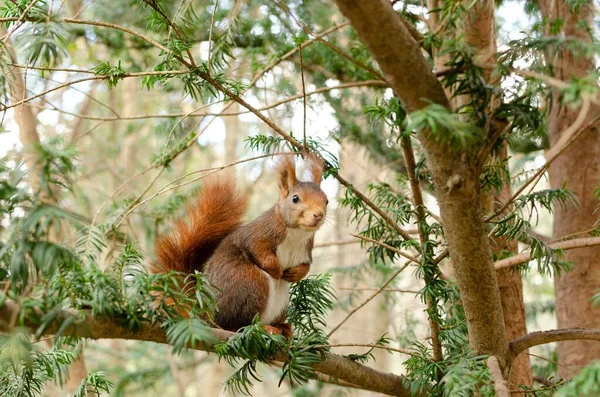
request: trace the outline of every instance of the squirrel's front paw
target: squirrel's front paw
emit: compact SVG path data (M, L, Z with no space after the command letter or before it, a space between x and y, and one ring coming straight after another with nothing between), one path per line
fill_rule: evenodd
M283 280L290 282L296 282L302 280L306 276L310 269L310 263L305 263L300 265L287 269L283 272L283 277L282 275Z
M264 270L273 278L277 280L281 279L284 273L284 272L281 266L275 266Z

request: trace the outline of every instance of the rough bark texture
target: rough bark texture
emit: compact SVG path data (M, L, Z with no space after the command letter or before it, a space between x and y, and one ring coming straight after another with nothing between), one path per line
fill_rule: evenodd
M507 339L512 340L527 334L526 316L523 297L523 287L521 271L509 268L505 268L496 271L500 293ZM529 356L526 354L521 354L514 359L506 379L511 386L510 390L518 390L518 385L522 385L531 387L533 383ZM509 241L504 237L497 237L493 239L493 251L498 254L504 251L508 251L516 253L518 250L518 242L515 240ZM512 196L509 181L505 181L504 189L499 194L494 196L488 208L494 213L499 210L499 203L504 203ZM515 391L511 393L513 397L525 395L521 392ZM507 156L506 148L502 156Z
M501 297L507 338L511 340L524 335L527 333L526 319L523 300L523 290L521 272L508 269L504 269L497 272L498 281ZM532 386L532 378L529 355L525 354L521 354L513 361L508 380L511 385L511 389L516 389L518 385ZM512 396L520 396L524 393L514 392Z
M509 347L511 357L514 357L520 353L531 347L560 341L582 340L593 341L600 341L600 329L594 329L574 328L572 329L560 329L536 332L533 332L516 339L510 342Z
M79 319L84 320L74 322L63 330L63 335L75 336L96 339L125 339L150 341L160 343L167 343L165 332L161 327L144 324L135 331L130 331L114 320L107 318L93 317L89 311L85 312L63 311L56 314L56 320L51 326L43 330L40 335L52 335L66 319L74 315ZM378 371L336 354L326 353L324 361L311 365L316 371L351 383L363 389L394 396L419 397L427 394L410 395L410 386L404 385L404 377ZM8 332L11 328L10 324L12 319L18 318L19 306L9 300L0 309L0 332ZM214 336L221 341L228 340L234 333L219 329L213 329ZM212 351L213 345L200 343L192 348L199 350ZM285 361L287 357L283 351L273 359L276 361ZM24 324L16 324L36 329L37 325L33 323L28 323L26 319Z
M420 137L435 184L444 230L466 314L470 343L478 352L497 356L502 367L506 364L507 346L499 291L492 259L492 253L482 220L483 214L479 183L479 171L475 165L474 154L452 151L445 145L441 145L425 135ZM366 45L378 63L395 93L409 111L420 109L433 102L449 108L448 101L440 84L432 73L417 44L412 38L388 0L360 1L336 0L339 9L350 21L360 38Z
M594 212L598 204L593 191L600 181L600 135L597 128L591 128L586 132L561 155L554 162L550 168L550 180L553 188L561 187L564 183L577 194L580 202L579 208L570 207L565 210L559 207L555 213L553 231L555 238L592 228L597 217ZM600 287L600 247L596 246L568 252L566 259L575 263L576 267L571 271L555 278L557 324L559 328L584 327L588 328L600 327L600 310L592 305L590 298ZM564 0L545 0L540 3L544 17L550 20L561 18L564 22L561 34L567 37L575 37L589 44L591 37L580 25L585 20L592 27L593 7L592 3L583 4L577 14L570 14L569 7ZM600 343L588 341L567 341L558 344L559 376L567 378L573 375L566 367L576 370L600 358ZM567 52L563 51L556 54L548 54L548 60L553 63L555 77L565 81L575 77L583 77L595 70L594 60L578 58ZM562 133L577 117L579 110L558 106L558 94L554 93L554 104L550 117L550 141L552 145L560 139ZM599 106L592 106L587 116L588 120L596 116L600 110Z
M494 16L495 5L493 0L486 0L475 3L464 27L465 41L477 51L474 56L479 64L486 64L490 62L497 50L496 39L496 28ZM496 272L500 293L506 336L509 340L514 339L527 333L526 318L523 296L523 286L520 272L509 269ZM528 355L521 353L512 363L510 371L505 378L510 385L512 390L518 390L517 384L532 387L532 380L531 369ZM492 244L495 254L505 250L517 252L518 248L518 241L509 241L505 238L495 238ZM492 197L492 203L506 202L511 196L510 181L506 179L503 191L499 195ZM499 106L502 99L494 95L488 106L488 114L492 114L495 109ZM483 76L490 85L500 86L500 81L489 72ZM501 155L504 159L508 153L505 146ZM512 392L513 397L525 395L520 392ZM493 212L499 210L491 204L488 208L492 208ZM505 393L509 392L505 385Z

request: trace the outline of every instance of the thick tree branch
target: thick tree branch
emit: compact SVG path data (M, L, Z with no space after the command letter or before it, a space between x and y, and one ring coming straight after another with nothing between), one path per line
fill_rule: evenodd
M378 63L387 80L409 111L420 109L431 103L437 103L449 108L449 103L441 86L424 57L419 44L414 39L402 19L393 9L391 4L384 0L361 1L351 0L336 0L335 2L340 10L349 20ZM395 40L388 40L391 36Z
M89 311L63 311L56 314L56 319L51 326L43 330L38 336L55 334L59 326L63 323L65 319L75 317L82 320L74 322L64 330L63 335L67 335L95 339L124 339L146 341L167 344L165 332L159 325L153 326L145 322L135 331L128 330L116 320L108 318L93 317ZM313 364L314 370L331 377L347 381L363 389L377 392L393 396L411 396L410 387L403 384L404 377L388 373L384 373L350 360L337 354L327 353L323 362ZM20 312L18 305L14 302L9 300L0 309L0 332L8 332L15 326L15 322ZM235 333L219 329L213 329L214 334L219 341L225 341ZM206 343L201 343L191 348L198 350L213 351L213 345ZM23 325L34 330L38 328L37 324L26 318ZM277 361L283 361L287 360L287 355L282 352L273 359ZM38 313L40 318L44 313Z
M581 238L550 244L548 245L553 249L560 249L567 250L588 247L600 245L600 237L589 237L585 238ZM525 263L531 260L531 253L522 253L508 258L497 261L494 264L496 270L507 268Z
M595 340L600 341L600 329L572 328L562 329L536 332L533 332L518 338L509 343L509 349L511 362L520 353L531 347L554 342L574 340Z

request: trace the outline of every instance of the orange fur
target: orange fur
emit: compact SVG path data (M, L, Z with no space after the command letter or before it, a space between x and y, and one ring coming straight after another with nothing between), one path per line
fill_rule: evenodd
M311 181L318 185L321 183L324 170L325 166L324 160L316 155L311 153L306 156L306 160L310 170L311 176Z
M234 179L229 175L224 176L216 175L206 178L203 189L193 205L189 206L187 218L179 221L171 235L160 238L156 243L155 249L158 263L153 266L151 270L156 273L173 270L187 274L203 270L203 266L214 252L223 239L240 227L247 207L247 198L236 189Z
M246 198L236 191L234 181L231 177L209 178L195 204L190 206L187 218L179 222L171 235L158 240L156 246L157 262L151 270L156 273L171 270L187 273L202 271L214 289L218 309L215 313L214 321L219 327L234 331L251 323L257 313L265 324L268 331L280 333L289 338L292 334L292 329L285 321L288 283L298 281L306 276L310 268L315 231L322 225L326 213L327 197L319 186L323 170L323 161L309 154L307 161L311 171L313 182L305 182L297 180L294 158L290 154L278 161L277 168L280 197L276 204L249 223L242 225L241 220L246 209ZM186 308L181 308L182 314L186 315ZM167 300L167 304L176 304Z
M278 161L276 165L276 171L279 175L279 179L278 183L280 192L280 198L284 198L288 195L290 190L298 183L296 176L296 169L294 160L292 156L287 155L281 157Z

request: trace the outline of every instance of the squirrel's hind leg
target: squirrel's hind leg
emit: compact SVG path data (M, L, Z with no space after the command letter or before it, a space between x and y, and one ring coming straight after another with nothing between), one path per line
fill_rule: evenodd
M284 310L275 320L270 327L275 328L279 330L278 334L282 334L285 338L289 340L291 339L293 335L293 331L292 326L288 323L285 322L286 318L286 310Z
M280 330L280 332L285 338L289 340L291 339L293 335L293 331L292 326L288 323L279 323L272 326Z

